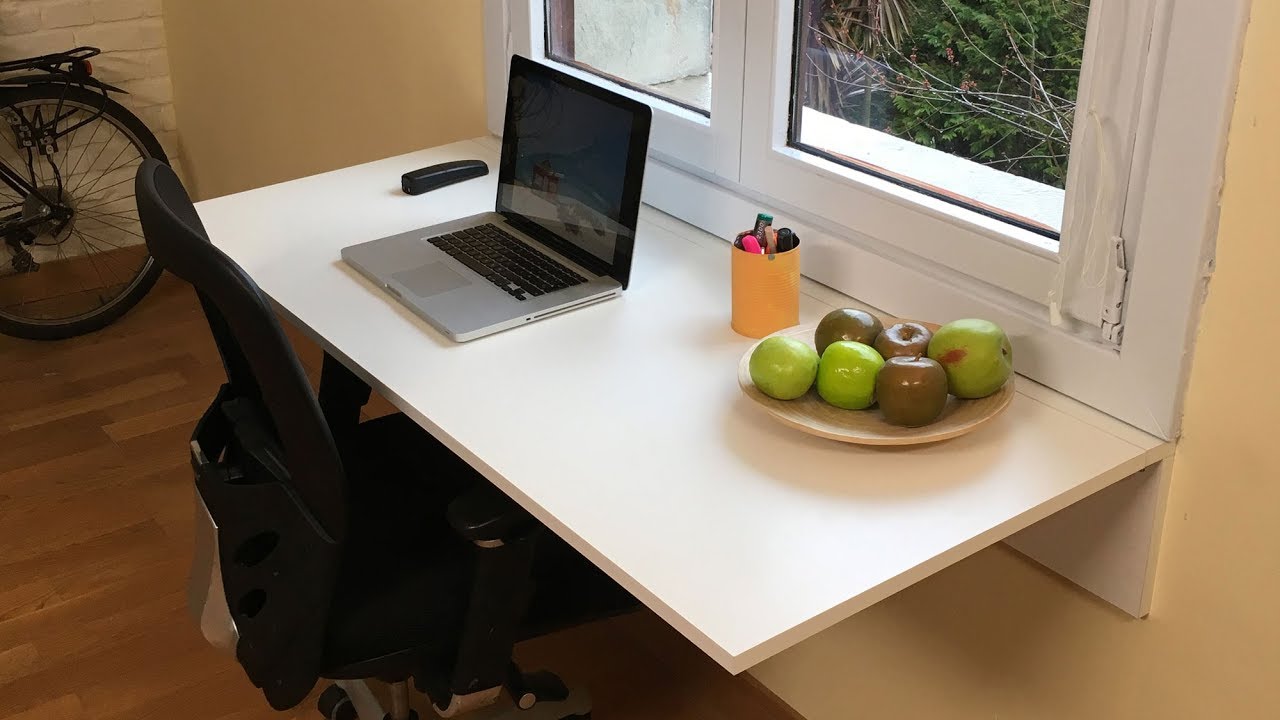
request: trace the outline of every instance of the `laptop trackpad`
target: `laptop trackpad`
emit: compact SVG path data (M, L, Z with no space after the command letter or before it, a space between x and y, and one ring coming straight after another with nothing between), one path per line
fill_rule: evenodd
M429 297L470 285L472 281L441 262L431 262L415 268L396 273L390 276L400 283L412 293L420 297Z

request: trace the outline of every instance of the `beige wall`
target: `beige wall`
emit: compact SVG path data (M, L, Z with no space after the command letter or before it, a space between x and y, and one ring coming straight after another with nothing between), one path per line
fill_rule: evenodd
M1280 286L1280 233L1273 221L1280 187L1280 94L1275 93L1280 58L1271 48L1280 41L1280 2L1256 1L1230 144L1217 263L1198 341L1160 561L1153 614L1145 621L1133 620L1001 548L990 549L882 603L757 668L756 676L811 720L845 720L857 718L1093 720L1280 719L1280 446L1277 442L1280 371L1270 367L1280 353Z
M208 198L484 133L480 0L164 0L177 114L182 127L188 181L195 196Z

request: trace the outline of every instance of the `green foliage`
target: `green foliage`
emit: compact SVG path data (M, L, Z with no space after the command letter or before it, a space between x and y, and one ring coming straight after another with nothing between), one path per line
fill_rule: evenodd
M856 94L863 103L875 104L869 97L888 94L893 109L872 126L919 143L1061 188L1065 179L1088 12L1087 0L913 0L907 15L907 34L896 43L879 43L864 55L877 61L876 69L852 80L866 92ZM867 41L849 34L843 38L826 36L824 45L841 45L861 56ZM833 0L828 10L865 0ZM849 107L840 113L855 123L862 119Z

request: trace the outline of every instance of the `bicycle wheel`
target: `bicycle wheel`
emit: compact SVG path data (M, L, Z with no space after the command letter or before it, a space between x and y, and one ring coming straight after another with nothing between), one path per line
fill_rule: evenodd
M151 289L162 270L148 254L137 212L133 181L138 166L147 156L168 162L161 145L143 123L122 105L91 90L58 84L45 84L0 90L0 162L25 182L0 184L0 333L32 339L61 339L97 330L123 315ZM43 149L24 147L23 138L35 137ZM37 138L54 138L51 144Z

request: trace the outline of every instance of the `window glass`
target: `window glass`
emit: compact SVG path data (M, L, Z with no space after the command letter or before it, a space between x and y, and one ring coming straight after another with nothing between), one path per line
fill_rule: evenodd
M1088 0L798 0L790 141L793 146L1052 237L1061 229L1068 161L1089 8Z
M711 107L712 32L713 0L546 0L547 56L708 115Z

